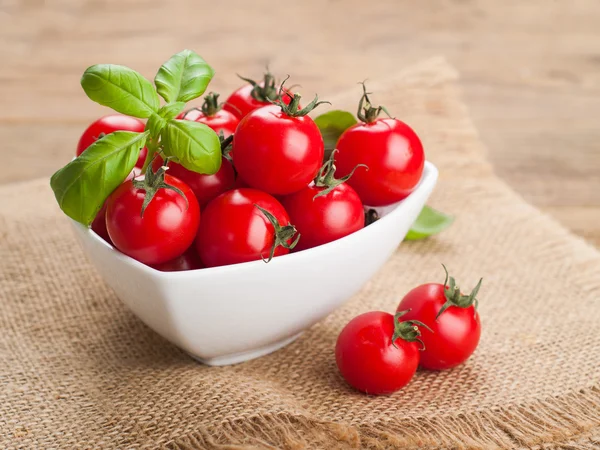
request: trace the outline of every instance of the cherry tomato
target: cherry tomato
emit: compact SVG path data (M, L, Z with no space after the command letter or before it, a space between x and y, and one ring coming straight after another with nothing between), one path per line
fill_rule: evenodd
M211 92L205 96L203 104L201 108L195 108L181 114L176 118L204 123L217 133L222 132L225 138L233 134L239 122L238 117L233 113L222 108L222 105L218 103L219 94Z
M106 201L91 224L91 229L99 236L107 242L112 244L106 226Z
M420 363L423 368L434 370L442 370L452 368L466 361L476 349L480 338L481 330L480 319L475 307L477 301L475 297L481 284L481 279L477 286L469 296L462 295L453 278L450 276L450 285L447 285L448 276L444 284L436 283L425 284L412 289L401 301L397 310L411 310L404 316L408 319L419 320L429 326L432 331L424 330L421 338L425 348L421 355Z
M269 258L285 254L295 245L292 241L295 231L284 208L277 200L267 193L248 188L242 188L226 192L210 202L204 210L196 241L196 247L203 263L208 267L227 265Z
M200 209L193 192L186 184L176 178L164 174L162 168L157 173L147 172L144 180L130 180L125 182L111 194L107 202L106 223L108 233L115 247L125 254L147 265L161 264L177 257L184 253L194 241L200 219ZM142 206L147 196L151 199L142 214ZM165 184L179 190L183 195L169 188L164 188Z
M171 260L164 263L152 266L154 268L160 271L170 272L177 271L183 271L200 269L204 267L193 245L191 248L181 255Z
M185 183L192 189L201 208L203 208L208 202L224 192L234 188L236 179L235 172L230 161L223 157L221 167L216 173L211 175L201 174L191 171L176 163L169 162L169 174L179 179Z
M241 121L234 136L232 156L239 175L249 186L276 195L285 195L298 191L308 185L317 173L322 163L324 152L323 140L317 126L311 118L303 114L305 110L297 111L297 101L293 101L285 109L277 105L265 106L250 113Z
M382 107L372 108L365 91L359 107L365 111L358 116L365 123L359 123L347 129L340 137L337 144L338 153L337 160L337 175L341 177L348 174L359 164L364 164L369 168L358 170L348 182L356 191L365 205L374 206L384 206L400 201L412 192L420 180L423 170L425 159L422 143L417 135L407 124L396 119L388 119L376 118Z
M335 170L333 162L334 152L331 157L324 165L313 183L297 192L284 197L282 203L302 238L294 250L297 251L307 249L333 241L364 228L364 210L361 200L354 190L343 180L338 180L333 177Z
M252 111L263 106L271 104L271 101L275 101L279 97L279 92L273 75L267 72L264 76L264 81L257 83L251 79L241 78L249 83L238 89L231 94L224 104L223 109L236 115L240 120ZM286 104L290 103L291 97L287 94L288 90L283 90L284 94L281 100Z
M106 226L106 201L98 213L91 225L91 229L98 235L108 243L113 244L108 234ZM139 175L141 171L140 169L136 167L132 171L127 177L125 181L130 180Z
M145 124L140 120L136 118L124 115L115 114L105 116L92 123L83 133L78 143L76 154L78 156L93 143L104 135L109 134L115 131L124 131L143 132L145 128ZM143 148L140 153L136 166L141 168L145 160L147 149Z
M335 351L337 365L342 375L348 383L356 389L366 393L375 395L389 394L400 389L409 383L415 373L419 363L420 336L419 323L411 321L399 321L403 313L399 313L394 316L386 312L374 311L362 314L354 318L344 327L337 340Z

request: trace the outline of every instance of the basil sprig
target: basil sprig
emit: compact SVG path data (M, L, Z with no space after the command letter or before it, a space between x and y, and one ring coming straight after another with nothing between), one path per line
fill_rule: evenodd
M161 66L154 80L156 88L139 73L125 66L106 64L93 65L84 72L81 81L82 87L90 99L120 113L148 120L144 133L118 131L101 138L84 151L80 156L55 173L51 179L51 186L61 209L71 218L85 225L90 224L112 191L122 183L134 167L142 148L146 146L148 150L146 160L142 172L146 170L155 153L159 150L188 169L199 173L214 174L221 166L221 152L219 138L213 130L203 124L175 120L176 116L185 108L185 102L201 96L205 91L214 74L214 70L198 55L190 50L185 50L172 57ZM159 93L167 103L161 107Z

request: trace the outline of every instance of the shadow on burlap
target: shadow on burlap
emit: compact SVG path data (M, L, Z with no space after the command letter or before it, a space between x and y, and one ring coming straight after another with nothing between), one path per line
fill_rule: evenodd
M452 228L433 240L403 244L383 269L348 304L317 325L288 347L266 357L231 367L212 368L199 365L142 324L117 299L88 264L73 237L66 219L56 206L46 180L0 187L0 350L3 356L0 371L0 447L9 449L140 448L186 449L207 448L555 448L597 448L600 444L600 331L600 253L527 204L494 175L456 87L457 73L442 59L432 59L410 68L385 81L370 83L374 98L411 125L422 135L428 157L440 168L441 178L431 204L458 217ZM391 396L374 398L360 394L347 387L336 368L333 353L336 336L345 323L357 314L376 309L392 311L403 294L419 283L443 280L442 261L468 291L482 275L484 281L479 298L484 332L477 352L465 365L443 373L420 372L408 387ZM355 109L360 87L333 98L335 108Z

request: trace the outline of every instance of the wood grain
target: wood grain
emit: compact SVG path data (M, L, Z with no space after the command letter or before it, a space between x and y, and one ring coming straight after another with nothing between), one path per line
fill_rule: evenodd
M498 174L527 199L594 243L600 244L600 2L593 0L554 1L434 0L424 2L385 0L368 3L356 0L284 2L265 1L214 1L192 0L165 2L157 0L0 0L0 156L6 169L0 183L47 176L71 156L81 129L105 110L89 101L79 88L79 77L86 66L101 62L122 63L133 67L149 77L170 54L190 46L204 56L223 75L214 80L213 89L225 92L240 84L234 73L259 74L267 61L277 73L293 72L295 81L320 92L334 92L368 77L374 78L425 57L441 53L460 69L465 97Z

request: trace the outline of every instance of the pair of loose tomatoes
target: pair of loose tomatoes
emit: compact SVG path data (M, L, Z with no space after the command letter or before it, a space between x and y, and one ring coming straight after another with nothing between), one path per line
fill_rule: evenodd
M481 328L476 296L481 285L481 280L469 295L462 295L454 279L446 273L445 283L429 283L414 288L400 302L395 315L379 311L369 312L358 316L349 322L339 335L336 346L336 359L339 370L348 383L355 388L369 394L387 394L397 391L409 383L419 366L431 370L443 370L452 368L466 361L476 349L480 338Z

